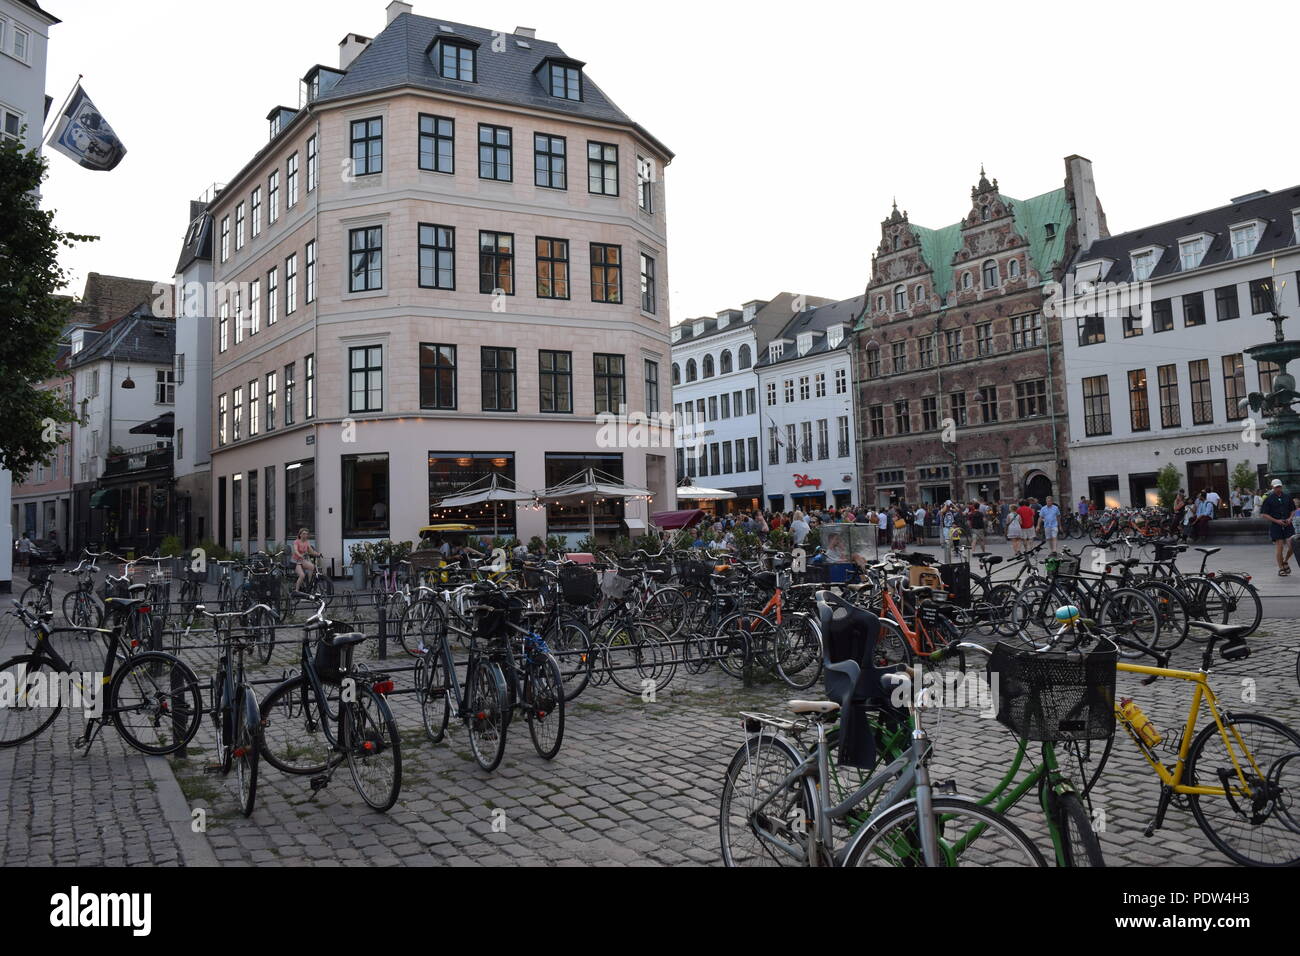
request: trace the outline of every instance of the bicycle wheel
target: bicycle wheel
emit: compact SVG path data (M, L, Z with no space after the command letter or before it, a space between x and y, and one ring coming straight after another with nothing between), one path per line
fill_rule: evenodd
M442 647L440 643L428 651L416 664L415 683L420 704L423 725L431 741L435 743L441 742L448 726L451 709L452 689Z
M276 638L275 616L273 612L265 610L259 610L246 616L245 625L249 634L254 636L255 644L253 650L254 657L263 664L269 664L275 648Z
M466 681L466 706L463 715L472 751L477 762L485 771L492 771L499 765L503 756L508 726L507 695L504 677L496 664L482 660L471 662Z
M1216 623L1228 623L1230 601L1227 594L1217 581L1206 578L1188 578L1186 581L1188 602L1195 619ZM1197 628L1192 630L1189 636L1195 643L1203 643L1210 638L1209 632Z
M1251 866L1292 866L1300 864L1300 830L1293 825L1300 788L1300 766L1293 760L1287 760L1289 780L1271 779L1274 766L1300 750L1300 734L1275 719L1255 714L1222 715L1227 742L1215 722L1204 727L1190 748L1184 781L1194 786L1224 787L1225 795L1191 794L1187 799L1196 822L1218 849L1235 862Z
M794 690L805 690L813 686L820 679L822 672L823 651L819 624L811 615L804 613L790 613L779 628L775 653L775 669L778 677Z
M1131 641L1154 649L1161 642L1161 614L1154 601L1144 593L1132 588L1116 588L1105 595L1095 617L1101 626ZM1146 656L1139 650L1121 645L1119 647L1119 657L1131 659Z
M344 751L355 788L364 801L377 812L387 812L396 802L400 793L402 774L400 742L396 725L386 701L367 684L357 680L355 684L356 699L343 705L340 726L340 745Z
M782 786L783 782L802 764L803 758L787 740L768 731L750 736L734 755L725 774L719 809L719 837L723 864L728 867L808 866L808 836L815 831L815 797L810 778L800 777Z
M670 638L676 637L681 630L686 619L687 611L687 603L685 595L676 588L666 587L653 592L646 602L641 616L657 626Z
M543 759L550 760L558 754L563 740L565 716L565 700L564 687L559 665L553 656L546 654L537 656L526 664L522 704L526 709L528 727L536 751Z
M1011 607L1010 624L1013 633L1035 650L1046 650L1051 646L1056 624L1054 614L1059 606L1069 603L1055 588L1044 584L1028 586L1020 591Z
M1060 841L1061 865L1069 867L1102 867L1106 865L1100 843L1084 805L1076 793L1068 792L1056 796L1054 822Z
M62 709L62 697L50 694L56 685L59 672L44 656L19 655L0 664L0 698L5 698L0 709L0 748L12 747L32 739L44 731L58 716Z
M1151 599L1158 612L1158 644L1155 649L1167 652L1175 649L1182 644L1188 635L1191 617L1186 600L1181 593L1166 583L1148 580L1132 585L1135 589L1140 591Z
M874 655L874 663L878 669L901 663L911 665L915 658L914 650L899 626L895 621L882 617Z
M753 612L742 611L724 618L719 624L712 643L712 652L723 671L736 679L744 678L746 665L758 670L759 643L774 641L775 626L764 617Z
M260 727L258 722L249 723L248 704L243 695L252 693L248 688L241 688L235 703L236 728L233 740L232 754L235 767L242 814L246 817L251 816L255 804L260 753ZM253 702L254 711L257 705Z
M585 624L570 618L560 618L552 621L550 626L542 635L560 667L566 701L573 700L585 689L591 678L595 660L590 633Z
M668 686L675 674L676 664L668 637L655 625L645 621L621 622L609 630L603 653L605 669L613 683L626 692L633 695L654 694Z
M198 678L190 668L176 657L160 652L136 653L116 670L109 685L107 707L116 728L125 741L137 750L154 755L173 753L188 744L198 731L203 715L203 706Z
M1257 589L1242 575L1219 573L1215 580L1226 596L1227 623L1249 625L1249 630L1242 636L1248 636L1255 632L1262 620L1262 603Z
M102 627L102 618L99 606L89 591L79 590L72 591L64 596L61 607L63 615L69 626L76 627Z
M437 647L447 630L446 612L440 601L424 596L408 605L404 603L397 621L397 631L399 644L407 654L421 658L430 647Z
M932 799L931 823L937 831L939 855L936 865L946 867L989 867L994 866L1045 867L1047 863L1027 835L1006 817L967 798L935 795ZM908 801L887 810L861 830L850 847L845 864L851 867L880 866L926 866L922 848L919 807L915 801Z
M52 598L42 585L30 585L21 593L19 601L22 606L29 608L35 615L51 609Z
M225 676L225 667L218 661L218 670L211 676L209 687L211 710L210 715L212 719L216 752L216 764L222 774L228 774L231 769L234 731L232 710L223 703Z
M260 754L272 766L281 772L300 775L317 775L327 771L333 749L325 733L319 704L307 677L299 676L283 682L272 689L260 703L262 733ZM336 709L339 705L338 687L325 686L330 705Z

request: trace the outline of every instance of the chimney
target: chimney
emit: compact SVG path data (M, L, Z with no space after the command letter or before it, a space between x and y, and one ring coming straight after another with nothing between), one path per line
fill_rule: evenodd
M372 39L353 33L348 33L340 43L339 62L339 70L346 70L356 58L370 43Z
M1097 195L1091 161L1083 157L1074 154L1066 158L1067 174L1067 191L1073 207L1078 247L1085 253L1095 241L1108 235L1104 213L1101 208Z
M536 39L536 28L519 26L514 31L515 35L521 37L528 39Z
M399 16L404 13L411 13L413 9L412 4L398 0L393 0L386 6L386 24L390 24Z

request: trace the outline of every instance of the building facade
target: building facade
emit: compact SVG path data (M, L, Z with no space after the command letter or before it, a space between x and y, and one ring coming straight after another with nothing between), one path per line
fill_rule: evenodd
M1105 234L1105 219L1098 204L1089 161L1075 155L1067 158L1065 187L1022 201L1007 196L983 174L971 190L969 210L960 222L937 230L915 226L896 207L882 225L882 239L873 258L866 313L857 325L857 407L863 503L882 506L897 500L926 503L1068 494L1066 410L1058 319L1043 312L1043 285L1057 279L1080 241Z
M1278 311L1287 316L1288 338L1300 334L1300 186L1280 191L1251 193L1220 207L1096 241L1078 253L1061 294L1066 382L1070 420L1069 453L1074 489L1100 505L1140 507L1157 503L1156 475L1167 464L1176 466L1182 487L1193 493L1212 488L1227 502L1233 473L1243 462L1254 475L1249 487L1266 487L1267 445L1260 436L1265 426L1242 403L1251 391L1269 391L1276 368L1255 362L1243 349L1272 339L1273 327L1263 319L1273 311L1275 286Z
M209 200L191 201L190 219L175 272L173 311L176 324L175 389L173 457L175 528L182 547L188 550L211 537L212 351L212 305L216 297L208 295L213 278L212 252L214 225L207 207Z
M800 311L771 339L756 365L762 432L761 449L765 506L776 511L856 504L859 483L856 463L851 344L853 327L863 314L865 299L861 296Z
M576 61L528 28L509 34L413 15L408 4L393 2L386 26L373 40L350 33L340 45L339 68L316 66L304 78L307 100L298 110L278 106L270 115L270 140L212 201L214 284L221 292L213 325L212 516L218 542L245 551L284 541L306 526L329 563L346 563L353 543L376 539L412 540L431 519L466 521L491 534L491 508L438 512L436 501L494 473L525 490L544 490L590 467L654 493L654 503L602 500L595 505L597 534L612 535L644 528L650 507L672 507L672 427L642 429L637 447L609 438L603 417L666 411L670 406L664 170L672 153L612 104ZM586 535L591 502L500 509L496 525L504 536Z

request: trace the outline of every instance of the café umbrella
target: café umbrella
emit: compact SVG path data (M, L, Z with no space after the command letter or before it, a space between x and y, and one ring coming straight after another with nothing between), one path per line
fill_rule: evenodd
M591 538L595 537L595 504L598 498L644 499L649 500L653 494L644 488L624 484L622 480L593 468L588 468L541 492L539 497L551 501L585 501L589 503L589 525Z
M737 496L735 492L698 486L691 484L685 484L677 487L676 491L677 499L701 500L724 500L735 499Z
M531 502L536 498L533 492L515 490L510 481L497 473L493 473L474 482L452 495L440 499L434 507L438 509L460 508L491 503L493 519L493 535L497 536L499 524L499 504L503 502Z

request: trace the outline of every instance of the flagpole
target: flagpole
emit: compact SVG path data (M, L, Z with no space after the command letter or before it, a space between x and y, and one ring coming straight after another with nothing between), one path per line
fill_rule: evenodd
M84 74L79 74L72 88L60 107L59 110L52 114L53 121L43 134L41 141L43 146L46 142L49 135L57 124L58 118L63 112L78 88L82 79L84 78Z

